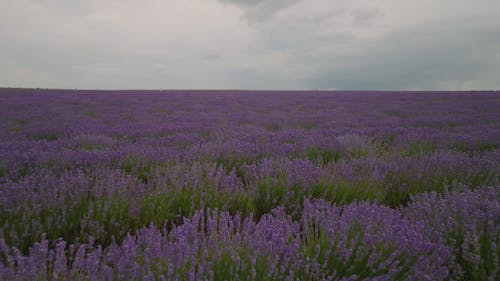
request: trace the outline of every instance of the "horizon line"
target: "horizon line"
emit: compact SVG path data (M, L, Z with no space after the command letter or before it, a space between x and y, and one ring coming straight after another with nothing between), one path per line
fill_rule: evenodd
M116 88L112 89L94 88L58 88L36 87L12 87L8 86L6 87L0 86L0 90L23 90L46 91L93 91L114 92L121 91L130 92L134 91L151 92L162 92L185 91L212 92L227 92L231 91L240 92L499 92L500 89L479 89L457 90L407 90L403 89L399 90L371 89L358 89L354 90L350 89L236 89L238 88L233 89L221 88L223 89L207 88L158 88L152 89L130 88Z

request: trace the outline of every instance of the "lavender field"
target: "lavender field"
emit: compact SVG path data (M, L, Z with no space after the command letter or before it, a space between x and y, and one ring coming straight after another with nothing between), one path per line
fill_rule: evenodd
M394 280L500 280L500 94L496 92L405 92L139 91L91 91L0 89L0 280Z

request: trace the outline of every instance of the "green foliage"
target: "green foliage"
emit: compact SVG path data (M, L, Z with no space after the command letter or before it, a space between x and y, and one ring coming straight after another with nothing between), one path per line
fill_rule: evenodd
M378 139L373 140L373 145L375 148L375 155L379 157L384 155L391 151L391 149L394 143L396 138L395 134L391 134L386 136L381 137L381 139L377 140Z
M254 200L255 212L254 214L257 219L263 215L269 213L273 209L278 206L282 205L285 201L287 190L283 182L272 183L272 179L266 179L259 182L255 191Z
M487 233L494 233L494 231L489 231L487 227L493 227L485 224L479 227L479 235L475 237L478 241L474 241L474 237L470 240L471 237L465 237L471 233L466 233L465 229L471 228L461 223L458 229L450 229L446 236L447 244L451 246L455 252L456 261L460 266L460 272L456 275L463 281L467 280L474 281L488 280L488 276L493 276L493 272L498 268L498 257L500 257L500 247L493 247L499 243L500 243L500 233L492 236ZM477 262L472 261L470 256L476 256ZM469 243L465 243L466 239Z
M254 200L250 195L242 191L238 191L227 195L223 197L224 203L224 207L221 209L229 211L232 215L239 213L243 217L247 217L255 212Z
M307 159L312 161L319 162L325 165L330 163L334 163L339 161L342 157L342 155L340 151L336 151L328 150L322 148L316 147L311 147L307 149Z
M450 191L454 188L461 188L458 183L467 183L467 188L472 189L482 186L487 186L499 181L500 176L487 170L480 170L475 173L468 173L465 171L458 169L452 171L429 173L419 177L412 174L402 173L390 173L382 184L385 191L385 197L379 202L394 208L406 205L410 200L411 196L420 193L431 191L442 193Z
M106 147L104 145L96 143L84 142L86 143L81 143L79 146L79 148L87 151L95 151L104 150Z
M272 132L276 132L280 130L282 128L279 125L275 124L268 124L264 127L265 129L266 130Z
M156 164L150 160L140 158L139 156L129 155L123 159L121 163L120 168L125 174L131 175L135 177L145 183L148 183L153 172L155 168L161 166L158 164Z
M204 209L217 210L226 210L233 214L239 213L243 216L249 216L253 211L253 203L250 196L242 192L237 192L231 193L218 191L212 187L207 187L202 192L194 188L181 189L159 194L155 193L147 195L139 202L138 212L138 216L136 220L136 229L146 226L153 223L159 227L166 225L171 226L176 223L181 223L184 217L191 217L196 211Z
M182 218L191 216L197 210L207 207L212 207L218 204L216 201L204 200L202 193L189 189L182 189L164 193L147 195L140 203L139 212L139 216L137 221L138 227L152 223L160 227L166 224L170 226L175 222L180 223L182 222ZM212 192L207 190L207 194ZM211 196L208 194L207 199Z
M134 228L135 221L136 219L131 212L132 205L130 201L120 197L115 197L112 199L102 200L100 199L92 201L88 214L84 218L82 228L82 232L86 234L90 237L95 238L97 243L104 245L108 245L115 241L122 241L126 236L127 232L133 232L138 228ZM148 225L142 225L143 228Z
M433 152L437 149L436 145L432 143L428 143L420 141L416 141L409 143L409 144L406 148L401 151L401 155L404 156L412 157L427 153Z
M250 259L252 254L249 250L241 249L239 256L240 261L237 263L228 252L223 252L221 256L216 260L212 266L214 281L236 280L247 281L253 280L262 281L269 281L276 280L269 275L268 264L266 258L259 256L256 261L255 275L254 277L250 269L252 268Z
M386 178L383 184L385 192L382 201L382 203L391 207L394 208L407 205L410 201L412 195L426 191L431 190L442 192L446 189L445 184L441 181L425 181L422 179L416 178L406 175L402 173L390 173ZM430 182L433 185L429 185Z
M8 171L6 166L3 165L1 161L0 164L0 178L2 178L6 176L7 176Z
M96 112L92 111L89 110L89 111L82 112L84 113L82 114L93 119L95 119L99 116L98 115Z
M316 128L317 128L317 124L313 122L306 122L301 124L300 123L300 127L307 130L312 130Z
M335 182L329 182L324 180L312 186L310 197L317 199L322 199L339 204L348 204L357 201L379 201L383 200L384 190L378 186L372 186L368 183L360 182L359 183L349 182L342 180L338 180Z
M229 154L224 156L218 156L215 160L217 166L220 166L225 168L227 172L232 172L230 171L235 170L237 174L242 175L241 168L241 167L245 165L249 165L258 161L262 159L263 155L254 155L250 157L239 156L234 153L233 154Z
M34 141L35 140L39 140L54 141L59 139L59 136L57 134L53 133L41 133L43 134L39 134L35 136L33 136Z
M464 152L470 155L471 156L475 154L480 153L492 151L499 148L500 144L498 143L486 142L481 140L477 140L476 142L469 144L468 144L461 142L457 142L451 145L451 148L460 152Z
M2 235L8 244L19 248L21 252L27 254L30 246L41 240L43 234L50 241L54 241L61 238L70 243L81 242L85 242L92 237L102 245L108 245L114 240L122 240L125 236L127 231L133 230L133 218L129 216L130 203L119 197L108 198L104 197L98 199L83 198L79 200L65 204L65 207L52 206L48 207L27 205L14 212L8 212L4 210L0 210L0 221L5 227ZM23 221L32 221L29 224L21 223ZM36 212L32 212L33 208L40 209Z
M67 241L75 241L81 236L81 223L83 218L88 211L88 202L84 201L78 201L66 209L58 208L40 208L40 206L34 206L28 205L20 208L14 212L9 212L4 210L0 210L0 222L4 227L2 236L5 240L7 244L17 247L23 254L27 254L30 246L42 239L42 233L50 240L54 240L61 237ZM24 221L29 221L32 223L19 223ZM40 209L34 213L32 209Z
M396 249L389 243L377 243L373 249L367 251L363 242L363 238L365 234L363 228L358 226L354 220L349 227L346 237L328 235L326 230L317 226L306 233L301 251L306 258L319 264L325 276L335 276L335 280L357 276L355 280L364 280L387 274L392 263L399 263L399 270L396 274L394 280L406 280L407 274L409 270L417 259L403 253L390 259ZM309 272L296 272L301 280L314 280ZM340 254L341 251L350 251L351 253L347 259ZM341 250L340 242L345 239L343 245ZM375 260L370 261L371 256L376 256Z
M212 268L214 275L214 281L222 280L232 280L235 274L237 274L233 271L237 270L236 262L233 260L228 252L223 252L220 258L220 259L213 264ZM244 280L247 278L241 278ZM239 276L242 277L246 277L244 276ZM242 275L244 274L239 274Z

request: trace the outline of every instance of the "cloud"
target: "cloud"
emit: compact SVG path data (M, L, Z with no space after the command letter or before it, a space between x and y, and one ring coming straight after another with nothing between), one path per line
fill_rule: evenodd
M265 21L273 17L277 12L290 6L300 1L301 0L247 0L249 1L241 0L219 0L224 3L229 3L240 7L245 10L245 16L249 21L254 22L260 22Z
M204 60L217 60L222 58L222 56L217 54L212 54L204 56L201 58Z
M0 0L0 86L54 87L73 88L223 88L270 89L500 89L500 17L500 2L493 0L468 1L464 0L416 1L383 0L375 2L360 1L286 0L170 0L121 1L75 0Z
M14 2L1 3L0 30L0 61L4 62L0 67L0 86L31 86L81 88L156 88L183 87L190 88L223 87L227 83L220 68L227 68L232 61L215 64L200 64L201 58L211 54L223 53L228 60L239 58L238 54L252 38L251 30L240 20L241 14L238 9L207 1L145 1L140 5L133 1L69 1L36 1L21 0ZM220 12L225 13L225 17L218 17ZM166 67L157 68L158 64Z
M460 90L484 88L495 89L500 88L500 83L494 77L500 73L500 58L499 54L500 38L495 34L500 34L500 28L493 27L485 28L481 25L472 27L469 23L451 21L443 23L417 26L412 28L394 31L380 38L372 39L360 39L349 52L340 54L333 51L328 54L318 54L318 69L310 74L306 83L309 87L347 89L385 89L389 90L408 89L456 89Z
M355 23L363 25L369 24L377 18L381 16L382 16L382 14L380 10L376 8L372 7L373 8L362 8L356 9L352 11L353 21Z
M486 1L491 6L473 7L464 3L465 7L457 8L454 12L443 9L452 4L428 6L424 5L405 9L404 5L389 1L383 6L356 5L351 2L334 5L326 5L317 1L302 1L294 5L284 8L277 14L263 22L253 24L259 32L256 50L264 58L256 61L274 62L275 67L271 65L259 69L260 76L275 81L283 81L280 76L286 71L289 84L281 85L282 89L292 85L300 88L321 89L385 89L389 90L412 89L455 89L459 90L472 89L500 89L500 81L494 77L500 75L500 36L500 20L492 6L500 6L490 1Z

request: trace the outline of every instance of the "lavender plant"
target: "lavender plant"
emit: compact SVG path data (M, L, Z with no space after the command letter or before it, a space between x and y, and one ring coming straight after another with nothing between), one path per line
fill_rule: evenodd
M425 226L427 234L435 240L442 240L454 250L455 262L451 268L457 280L497 280L500 276L500 249L497 245L500 241L500 187L490 187L474 191L469 190L459 193L455 192L444 196L434 192L426 193L415 196L414 200L404 211L405 215L411 220L419 223Z

